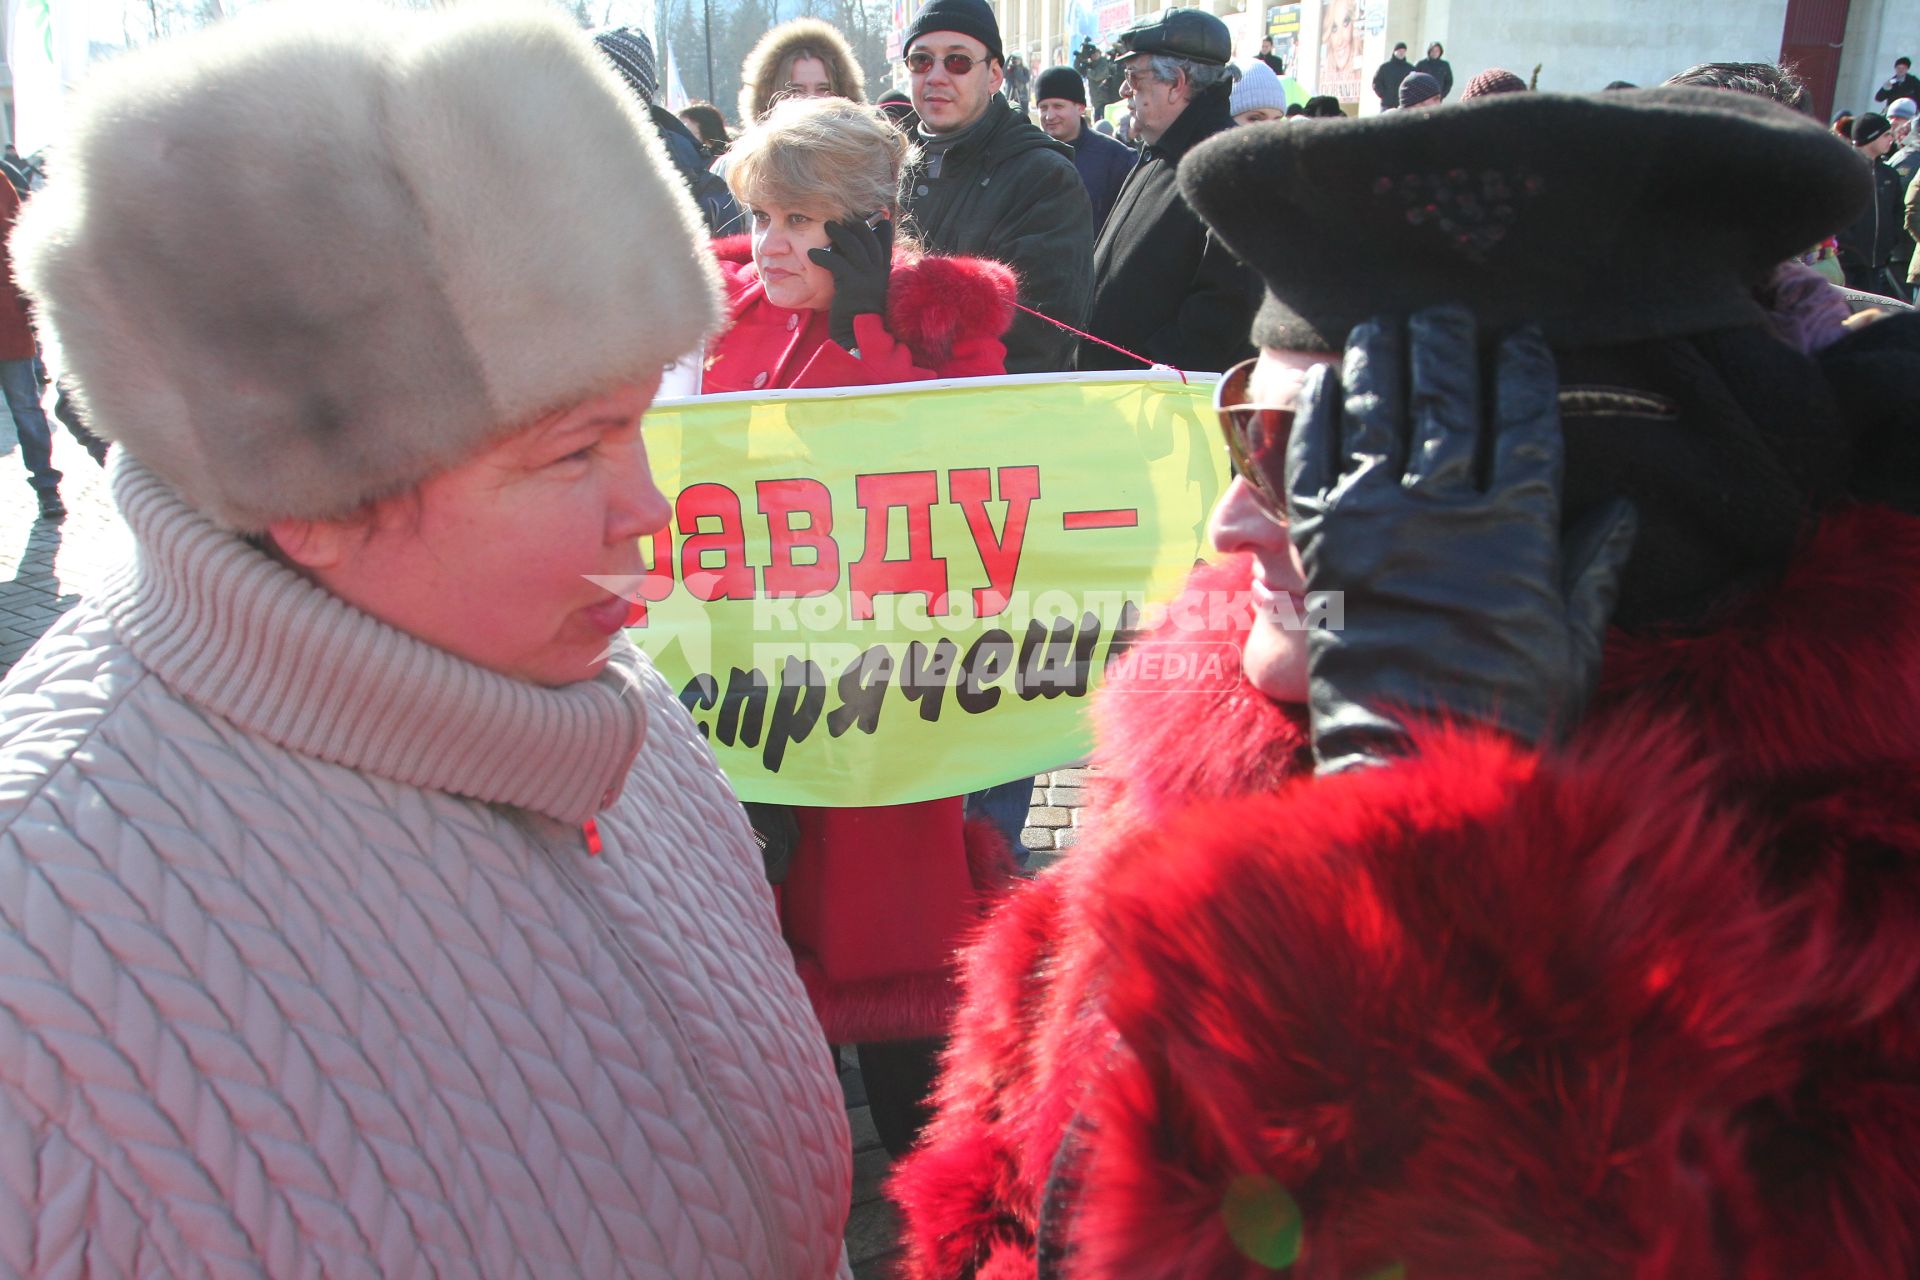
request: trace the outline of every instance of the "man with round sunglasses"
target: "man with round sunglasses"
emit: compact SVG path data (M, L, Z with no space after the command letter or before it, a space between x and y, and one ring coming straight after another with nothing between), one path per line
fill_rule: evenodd
M1020 281L1020 305L1075 328L1084 322L1092 275L1092 209L1068 149L1011 109L1001 91L1005 78L998 21L986 0L927 0L902 38L911 99L920 120L915 136L920 152L904 179L903 209L919 241L936 254L992 258L1013 268ZM1071 367L1074 336L1036 316L1021 313L1005 338L1008 373L1059 372Z
M1788 258L1850 220L1869 182L1848 146L1794 112L1731 92L1664 88L1592 96L1518 95L1316 126L1237 129L1199 148L1180 177L1193 208L1265 281L1255 360L1222 380L1217 408L1238 475L1212 514L1216 552L1098 700L1101 791L1075 853L1006 901L965 961L967 990L932 1123L893 1184L905 1210L909 1276L1505 1277L1509 1279L1920 1275L1920 1182L1910 1174L1920 1099L1920 410L1911 397L1920 315L1850 324ZM1242 659L1235 679L1194 680L1217 646Z

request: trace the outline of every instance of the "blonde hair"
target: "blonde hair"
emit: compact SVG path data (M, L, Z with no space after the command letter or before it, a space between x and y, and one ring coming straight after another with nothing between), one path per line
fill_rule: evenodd
M818 211L837 217L865 217L898 206L901 175L913 145L878 109L837 98L796 98L780 102L762 119L740 135L728 153L727 182L742 205L768 204Z

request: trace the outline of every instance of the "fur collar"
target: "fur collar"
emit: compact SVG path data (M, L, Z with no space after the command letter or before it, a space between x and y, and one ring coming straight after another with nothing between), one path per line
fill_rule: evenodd
M742 128L752 125L774 105L775 95L783 89L785 65L796 53L805 52L825 62L835 94L856 103L865 103L865 76L844 36L833 26L816 18L800 17L773 27L751 48L742 65L742 87L737 101Z
M1448 1280L1632 1275L1647 1280L1920 1274L1920 1179L1911 1166L1920 1102L1911 1084L1920 1013L1920 520L1865 506L1829 515L1775 588L1731 605L1707 633L1611 637L1602 692L1571 744L1542 754L1474 729L1432 729L1406 765L1298 783L1305 764L1300 720L1236 688L1212 694L1118 679L1101 694L1097 812L1083 847L1011 898L967 958L967 990L928 1142L895 1174L915 1274L1032 1275L1036 1216L1070 1121L1097 1136L1070 1165L1072 1276L1266 1277L1245 1246L1301 1244L1296 1280L1399 1274ZM1180 631L1180 603L1145 641L1238 638L1251 612L1235 605ZM1249 569L1240 558L1196 571L1184 600L1234 599Z
M1013 321L1017 286L1013 270L1000 263L982 258L924 255L896 250L888 297L888 331L911 350L917 363L930 369L945 364L959 339L1001 338ZM752 264L751 236L742 235L715 240L713 250L734 290L728 304L734 317L765 295Z
M1809 766L1867 769L1920 754L1920 520L1878 506L1864 506L1828 516L1776 586L1724 608L1708 631L1629 635L1616 631L1609 639L1600 693L1589 715L1590 723L1659 706L1683 705L1709 751L1744 782L1785 778ZM1097 701L1102 797L1153 813L1170 803L1218 799L1273 788L1296 769L1308 768L1304 719L1298 709L1280 709L1242 682L1232 689L1201 694L1133 677L1110 682ZM1241 644L1251 623L1248 556L1196 567L1185 591L1141 644L1175 640Z
M1284 775L1304 763L1299 721L1228 694L1111 686L1104 697L1100 762L1111 777L1093 842L1055 872L1057 969L1104 988L1099 1003L1129 1053L1106 1067L1082 1117L1095 1132L1075 1234L1084 1274L1254 1276L1219 1219L1237 1177L1255 1169L1295 1191L1311 1252L1292 1273L1312 1280L1394 1269L1430 1276L1908 1274L1920 1261L1920 1180L1902 1171L1920 1115L1912 1090L1870 1092L1912 1066L1920 968L1920 519L1864 506L1829 516L1775 587L1729 606L1705 633L1611 637L1602 692L1572 743L1545 756L1468 728L1427 731L1413 764L1289 786ZM1245 564L1200 570L1191 589L1233 589Z

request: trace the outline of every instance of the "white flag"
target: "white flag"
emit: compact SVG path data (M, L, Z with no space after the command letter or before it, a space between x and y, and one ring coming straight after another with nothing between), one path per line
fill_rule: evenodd
M664 85L666 93L666 109L675 114L692 101L686 93L677 69L677 65L670 42L666 46Z

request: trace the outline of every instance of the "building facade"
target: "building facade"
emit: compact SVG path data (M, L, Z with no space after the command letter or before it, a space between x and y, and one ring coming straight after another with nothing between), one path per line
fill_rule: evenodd
M1814 87L1817 113L1825 119L1835 108L1868 109L1899 55L1920 60L1920 0L1722 0L1707 6L1678 5L1669 0L1545 0L1522 6L1507 0L1302 0L1266 5L1259 0L1200 0L1233 29L1237 54L1253 54L1263 36L1272 35L1276 51L1309 93L1332 93L1359 114L1379 110L1369 87L1373 72L1398 40L1407 42L1416 61L1434 41L1442 44L1458 85L1488 67L1504 67L1550 91L1593 92L1616 80L1653 85L1693 63L1709 61L1785 61L1795 63ZM1034 70L1067 62L1087 38L1106 48L1120 29L1162 8L1151 0L994 0L1006 53L1021 55Z

